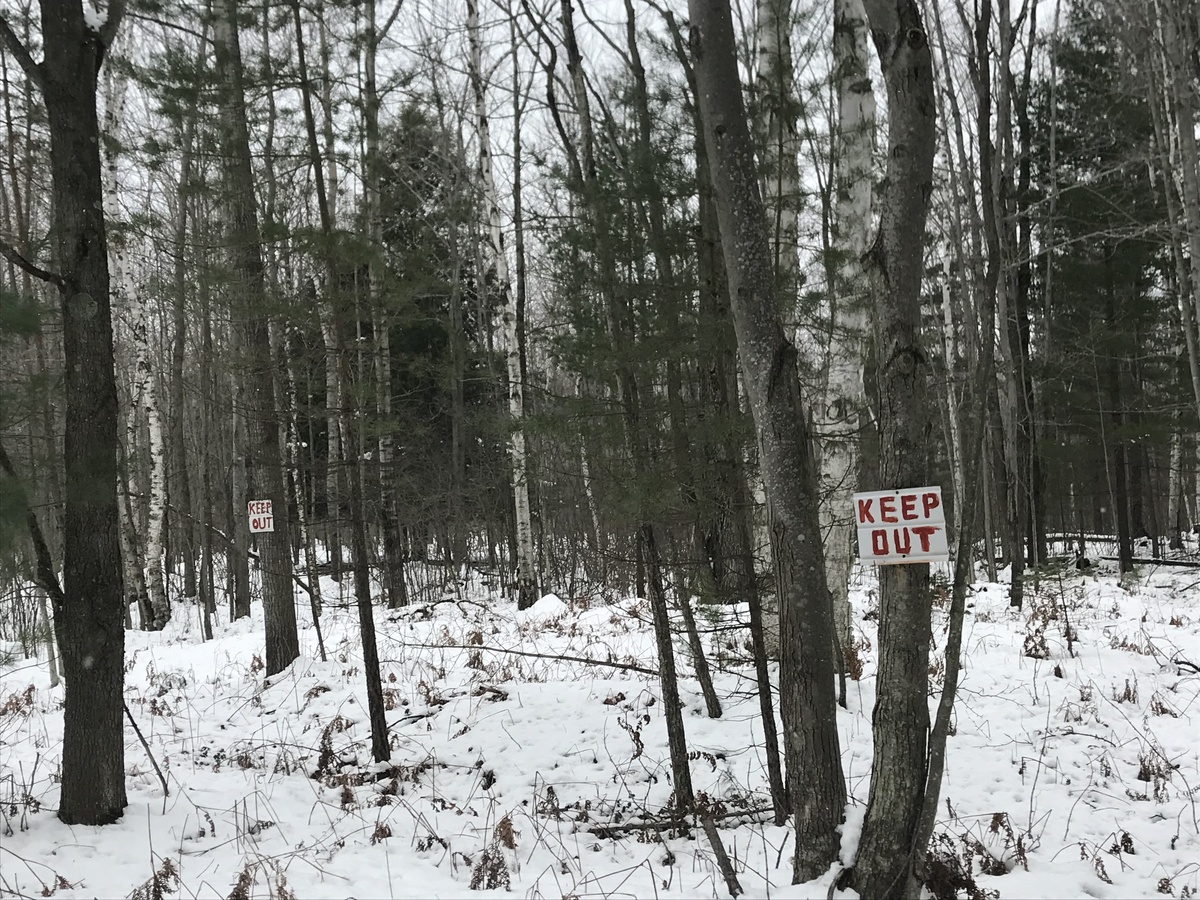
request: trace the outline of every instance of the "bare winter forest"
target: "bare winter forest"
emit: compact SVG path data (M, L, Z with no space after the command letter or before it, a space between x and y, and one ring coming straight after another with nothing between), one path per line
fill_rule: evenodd
M0 897L556 897L1190 897L1200 892L1200 545L1200 5L1190 0L266 0L0 0Z

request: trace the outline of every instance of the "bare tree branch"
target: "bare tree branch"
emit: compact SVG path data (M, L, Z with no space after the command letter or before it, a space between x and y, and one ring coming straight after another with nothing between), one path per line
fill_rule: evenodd
M582 170L577 151L567 132L563 122L555 91L555 69L557 58L557 50L554 42L547 34L543 23L535 15L527 0L521 0L522 6L531 24L547 49L549 56L542 64L547 76L547 106L568 158L569 169L573 180L577 183L582 182Z
M2 238L0 238L0 255L31 275L41 280L52 284L60 288L64 287L65 281L60 275L41 268L21 254L18 250ZM0 27L3 27L3 21L0 19Z
M25 502L26 522L34 548L36 560L35 581L49 594L56 617L60 612L66 598L57 575L50 550L36 515L31 507ZM0 444L0 471L12 478L18 477L15 469L1 442Z
M44 77L40 66L33 58L29 51L21 40L12 29L4 16L0 14L0 40L17 61L29 79L35 83L40 89L44 89Z
M115 38L119 26L124 17L127 5L126 0L110 0L108 7L106 19L100 27L98 33L98 38L103 51L107 51Z
M397 0L397 1L382 28L373 36L377 47L383 41L394 24L403 6L404 0Z

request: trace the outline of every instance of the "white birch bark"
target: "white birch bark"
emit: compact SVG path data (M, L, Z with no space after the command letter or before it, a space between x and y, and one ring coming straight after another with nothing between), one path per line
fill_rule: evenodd
M1177 426L1171 435L1168 480L1168 519L1167 523L1168 545L1171 549L1182 549L1180 522L1182 499L1182 471L1183 457L1182 434Z
M851 637L851 612L848 597L848 580L853 557L854 535L851 496L857 486L859 413L864 403L863 367L869 294L863 259L869 246L872 217L872 160L876 109L868 68L868 25L862 0L834 0L834 69L838 100L836 202L832 239L835 262L830 307L830 336L826 356L826 381L823 399L814 410L814 428L819 446L822 502L820 508L828 584L833 599L835 630L843 648L848 647Z
M145 299L139 291L130 290L131 312L135 315L133 332L137 359L136 366L136 393L146 422L150 477L145 545L145 560L147 567L147 583L154 615L155 628L160 629L165 626L171 614L166 588L165 566L166 480L165 438L161 413L157 380L153 368L149 342L149 316Z
M503 324L508 381L508 402L512 425L510 445L517 545L518 608L526 608L536 601L537 586L528 481L527 447L524 426L524 398L521 378L519 334L517 329L516 302L504 246L498 195L495 187L490 146L490 133L482 71L482 51L477 0L467 0L467 23L470 48L469 75L474 97L479 158L479 172L488 217L488 232L496 270L496 282L503 296Z
M38 612L45 627L44 644L48 665L50 688L56 687L60 682L57 653L54 638L54 627L49 615L45 592L38 590Z
M600 580L604 581L607 565L607 548L605 544L601 518L592 480L587 445L587 440L580 440L580 471L593 529L594 539L598 559ZM575 379L575 395L579 398L584 397L583 386L583 379L581 375L577 375Z
M110 246L111 281L119 302L123 301L135 353L133 395L126 432L126 490L130 497L136 495L135 459L137 444L136 409L145 417L150 469L146 533L140 546L132 548L140 566L145 568L153 619L149 626L156 630L163 628L171 616L165 585L164 564L166 493L165 439L149 340L149 312L145 299L136 284L129 262L126 242L115 234ZM128 82L113 66L106 69L107 98L103 128L106 137L105 184L106 213L110 221L120 221L118 198L120 189L118 160Z

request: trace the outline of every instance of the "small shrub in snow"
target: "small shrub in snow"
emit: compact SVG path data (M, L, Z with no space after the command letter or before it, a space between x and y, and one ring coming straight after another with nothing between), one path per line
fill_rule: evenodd
M470 886L471 890L494 890L498 889L511 890L511 878L506 860L502 850L496 842L484 849L473 868Z
M1138 704L1138 689L1137 680L1135 676L1131 685L1130 679L1125 679L1123 691L1115 686L1113 689L1112 695L1114 702Z
M178 891L181 885L178 871L172 859L166 857L150 878L132 892L129 896L129 900L161 900L165 897Z

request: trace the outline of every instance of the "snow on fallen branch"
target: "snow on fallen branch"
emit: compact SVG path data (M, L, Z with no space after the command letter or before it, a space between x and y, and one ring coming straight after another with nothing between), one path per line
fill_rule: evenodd
M648 675L658 678L660 673L656 670L632 663L625 663L554 653L539 653L479 645L439 644L394 642L395 646L407 649L432 649L463 650L473 652L489 652L531 658L580 663L586 665L598 666ZM381 660L381 662L399 663L399 660Z

